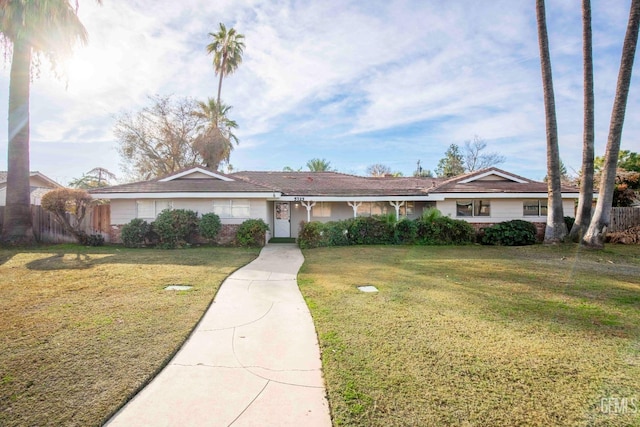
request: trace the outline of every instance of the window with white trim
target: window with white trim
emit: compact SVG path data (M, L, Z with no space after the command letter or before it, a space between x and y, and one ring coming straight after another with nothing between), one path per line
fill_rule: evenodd
M412 201L406 201L403 206L400 207L400 215L403 216L409 216L414 214L415 208L415 203Z
M363 202L357 209L357 216L362 216L367 217L375 215L384 215L391 212L395 213L395 209L388 203L390 202Z
M523 202L523 216L547 216L548 199L540 199L538 200L527 200Z
M173 209L173 201L167 200L136 200L136 218L155 220L157 216L162 210L169 209Z
M250 218L250 201L247 199L221 199L213 201L213 212L221 218Z
M331 215L331 206L329 202L316 202L316 203L312 208L311 216L316 217L330 217Z
M485 199L479 199L475 200L456 201L456 217L473 217L490 216L490 201Z

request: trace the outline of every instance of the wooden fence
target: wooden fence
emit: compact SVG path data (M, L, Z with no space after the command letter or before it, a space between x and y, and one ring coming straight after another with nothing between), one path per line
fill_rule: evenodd
M611 219L610 226L608 230L609 232L623 231L631 227L635 226L640 225L640 208L628 207L613 207L611 211Z
M32 205L31 209L33 232L37 241L41 243L59 243L76 242L76 238L65 230L55 219L55 216L38 205ZM84 220L82 229L88 234L102 234L106 241L109 239L110 205L99 205L94 207ZM4 206L0 206L0 229L4 220Z

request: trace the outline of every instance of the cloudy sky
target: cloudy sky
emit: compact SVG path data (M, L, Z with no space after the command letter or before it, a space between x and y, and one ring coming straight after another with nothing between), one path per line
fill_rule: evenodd
M500 167L533 179L542 179L546 173L544 117L534 0L384 0L324 0L320 1L274 0L105 0L102 7L88 0L80 1L80 17L89 32L89 45L78 48L68 67L67 81L57 80L44 70L31 87L31 167L64 184L93 168L105 167L123 179L113 126L117 115L150 105L149 95L187 96L202 100L216 95L217 80L205 47L221 21L246 36L243 65L223 83L223 100L234 107L229 116L240 124L236 134L240 140L230 159L235 170L280 170L284 167L302 168L310 158L325 158L337 171L365 175L367 166L378 162L411 176L419 159L423 168L433 170L451 143L462 146L477 135L488 144L486 151L499 152L507 161ZM576 0L546 0L558 120L561 157L570 172L580 170L582 135L582 59L580 2ZM593 1L594 56L596 103L596 154L603 155L630 0ZM621 148L640 152L640 81L637 63L630 94ZM0 115L7 117L9 62L0 69ZM7 119L0 121L0 171L7 168Z

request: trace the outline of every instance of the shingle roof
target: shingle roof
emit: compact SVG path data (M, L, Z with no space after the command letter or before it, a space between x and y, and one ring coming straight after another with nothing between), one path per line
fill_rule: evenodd
M455 177L440 183L433 191L437 193L542 193L548 193L547 183L535 181L497 168L488 168L482 170L476 171ZM482 180L481 176L490 172L500 174L513 179L493 180ZM563 184L562 191L566 193L570 193L579 192L578 188Z
M63 187L60 184L48 177L37 171L30 171L29 175L31 176L29 177L38 177L42 180L50 184L50 186L48 187L44 187L44 188ZM8 172L6 171L0 171L0 184L2 184L6 183L7 179Z
M405 196L412 195L425 195L434 182L433 178L420 178L406 177L402 178L386 177L364 177L332 172L275 172L247 171L230 174L231 178L236 178L256 184L260 183L284 194L306 196L362 196L401 195Z
M154 193L177 192L192 192L196 193L207 192L268 192L272 190L265 186L255 184L240 180L230 181L208 178L199 178L195 179L179 179L163 182L156 180L145 181L133 183L100 188L91 190L90 193L103 193L107 194L130 193Z
M545 183L530 180L496 168L490 168L449 179L412 177L365 177L333 172L285 172L247 171L225 174L204 170L210 177L190 178L181 171L163 178L90 190L91 193L110 194L143 193L200 193L204 192L225 193L260 192L277 192L287 196L345 197L354 196L360 197L401 196L424 196L428 194L449 193L547 193L547 187ZM562 192L577 193L577 188L564 187Z

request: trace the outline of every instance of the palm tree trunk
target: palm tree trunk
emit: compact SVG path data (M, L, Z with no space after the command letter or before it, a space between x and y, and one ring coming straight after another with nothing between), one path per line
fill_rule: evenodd
M571 241L578 242L587 231L591 217L593 198L594 160L594 96L591 19L591 7L590 0L583 0L582 4L583 14L583 49L584 71L584 124L582 170L580 188L580 193L575 221L569 235Z
M613 200L616 172L625 113L637 43L640 21L640 0L632 0L628 25L624 41L616 91L612 113L603 169L598 198L595 210L588 229L582 240L583 245L590 248L603 248L606 233L606 229L610 223L610 213Z
M220 106L221 104L221 93L222 81L224 76L224 72L226 60L226 56L223 56L220 73L218 88L217 97L217 105Z
M29 158L29 102L30 82L31 48L28 42L18 38L14 43L10 77L8 125L8 173L7 178L6 201L2 231L2 242L12 245L34 244L30 206L30 188L29 177L30 173Z
M541 60L541 65L545 110L547 149L547 171L548 193L549 197L548 206L547 222L544 239L544 243L556 243L561 241L566 237L567 229L564 219L562 203L560 162L558 142L557 126L551 64L549 51L544 0L536 0L537 25Z

